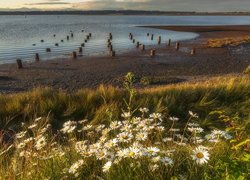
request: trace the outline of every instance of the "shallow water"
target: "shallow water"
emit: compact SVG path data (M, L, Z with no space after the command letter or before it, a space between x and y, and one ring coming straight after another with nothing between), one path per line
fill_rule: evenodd
M128 34L133 33L136 40L146 45L152 45L157 44L157 40L158 36L162 36L162 43L166 42L170 39L174 40L172 41L191 39L198 36L196 33L180 32L137 27L135 26L156 25L221 25L250 24L250 16L217 16L219 17L211 16L88 16L74 15L70 16L60 15L49 15L47 16L0 16L0 64L3 63L13 62L18 58L25 60L34 60L34 53L39 53L41 59L49 59L57 57L68 57L69 53L77 49L84 41L86 35L90 32L92 33L92 39L87 43L83 49L83 56L92 56L106 54L107 52L107 36L110 31L113 35L113 46L117 54L129 51L129 50L134 49L134 46L129 39ZM65 36L70 35L70 31L74 32L74 37L67 41ZM152 42L146 33L155 34L155 38ZM49 47L53 51L49 54L44 50ZM59 43L59 47L55 47L55 43ZM44 43L40 42L43 38ZM56 37L52 36L56 33ZM65 40L62 44L61 40Z

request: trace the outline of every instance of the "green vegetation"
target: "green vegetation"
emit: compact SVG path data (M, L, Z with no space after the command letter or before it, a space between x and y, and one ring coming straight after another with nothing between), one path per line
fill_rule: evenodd
M250 66L248 66L244 72L244 74L246 74L250 75Z
M186 179L249 179L250 158L249 154L250 114L250 81L248 75L239 77L220 77L211 79L205 82L187 83L143 89L133 89L134 76L130 72L125 78L124 89L100 86L97 90L81 90L73 94L57 91L47 88L41 88L25 93L0 96L0 115L2 131L0 135L0 176L4 179L84 179ZM8 136L15 130L15 136Z

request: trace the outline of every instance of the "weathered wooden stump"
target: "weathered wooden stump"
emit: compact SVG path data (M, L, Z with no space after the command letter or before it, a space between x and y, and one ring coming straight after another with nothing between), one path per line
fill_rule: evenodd
M151 35L151 40L155 39L154 38L154 34Z
M180 43L178 42L177 41L175 48L177 51L178 51L180 47Z
M136 48L139 48L140 44L140 42L137 42L136 44Z
M56 34L54 34L53 37L56 37Z
M55 43L55 46L59 46L59 44L57 43Z
M79 53L82 53L83 51L82 47L79 47L78 50Z
M17 59L16 61L18 70L19 69L22 69L23 68L22 61L21 59Z
M51 48L46 48L46 52L51 52Z
M108 48L113 45L112 44L110 41L107 45Z
M141 49L143 52L145 50L145 46L146 45L142 44Z
M159 36L158 39L158 44L161 44L161 36Z
M92 33L89 33L89 37L92 37Z
M133 39L133 43L135 43L135 39Z
M171 46L171 39L169 39L168 44L168 46Z
M131 33L129 36L130 40L133 40L133 35Z
M194 47L191 51L191 53L190 53L192 56L196 54L196 49Z
M77 58L77 54L74 50L72 53L72 58L75 59Z
M115 57L116 53L115 55L115 51L110 51L110 55L111 57Z
M147 37L148 36L151 34L147 33Z
M71 35L72 39L74 36L74 34L72 32Z
M154 49L153 48L150 52L150 56L153 57L156 55L156 50Z
M44 41L45 40L41 40L42 44Z
M61 40L61 42L64 42L64 40Z
M111 44L109 47L109 51L113 51L113 46Z
M86 43L89 41L86 39L83 41Z
M69 36L67 36L67 40L69 40Z
M35 61L38 62L40 61L40 58L38 53L36 53L35 56Z
M84 47L85 47L85 43L82 43L81 46Z

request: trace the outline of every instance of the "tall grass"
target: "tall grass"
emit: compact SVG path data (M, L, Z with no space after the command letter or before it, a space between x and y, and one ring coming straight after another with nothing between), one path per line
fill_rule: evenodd
M126 106L123 100L129 97L128 91L109 86L101 86L94 90L84 89L72 94L68 94L62 91L57 90L53 90L49 88L37 88L30 92L7 95L0 95L0 127L15 129L20 127L21 122L28 121L41 116L50 116L52 121L53 126L60 126L64 121L69 119L74 120L80 120L85 118L92 119L94 124L103 121L108 118L107 111L117 118L121 112ZM177 85L162 86L144 89L140 89L135 95L135 101L130 105L134 108L148 106L152 111L166 113L184 118L187 112L191 109L199 113L202 118L206 120L212 117L208 114L212 111L222 111L228 115L239 114L240 118L249 118L250 98L250 85L249 76L243 77L224 77L214 78L204 82L192 83L184 83ZM216 119L211 120L216 121Z

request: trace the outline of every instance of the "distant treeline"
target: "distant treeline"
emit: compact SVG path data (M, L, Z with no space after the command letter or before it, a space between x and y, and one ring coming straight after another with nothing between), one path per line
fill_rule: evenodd
M157 11L147 11L127 10L103 10L95 11L91 10L93 11L0 11L0 15L250 15L250 12L218 12L214 13L208 12L179 12L171 11L173 12Z

